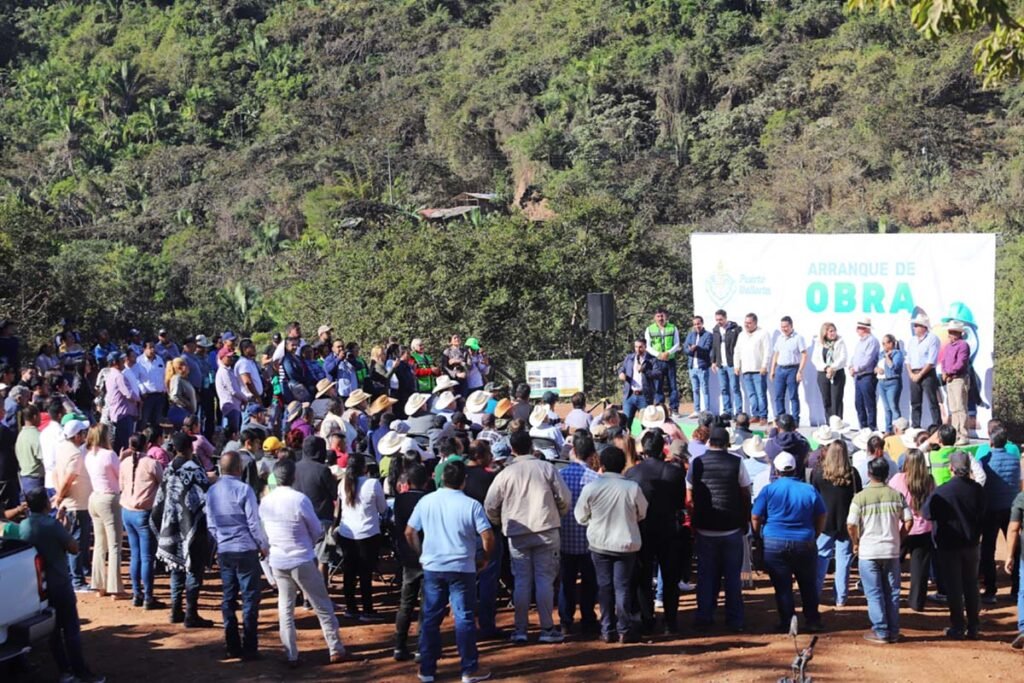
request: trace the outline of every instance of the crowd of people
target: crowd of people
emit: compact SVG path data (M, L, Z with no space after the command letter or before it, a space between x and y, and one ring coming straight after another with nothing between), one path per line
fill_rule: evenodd
M700 410L689 438L674 418L673 353L684 353L694 372L701 358L737 377L782 375L799 345L749 351L740 340L759 331L751 315L742 334L720 313L733 347L696 325L683 347L661 311L622 365L623 406L589 411L584 394L575 394L564 418L552 392L533 402L529 385L499 385L478 339L454 336L435 362L420 339L376 345L365 360L356 342L343 343L326 324L308 341L293 322L263 350L229 331L210 338L200 333L178 346L164 329L151 341L133 329L120 345L101 329L89 351L70 323L34 358L23 359L12 323L0 321L0 507L4 512L3 534L34 543L45 565L51 603L59 619L50 644L64 681L101 681L85 663L75 594L130 600L138 609L166 611L170 622L186 628L212 628L197 606L207 576L215 567L220 575L225 658L261 659L257 614L268 585L276 591L280 637L288 667L300 667L295 618L299 601L317 615L331 664L352 659L341 638L338 613L350 625L383 621L374 575L392 569L399 594L392 654L397 661L416 661L421 682L437 676L442 620L451 610L463 683L489 679L476 645L484 639L528 643L533 606L541 643L561 643L569 635L630 644L647 635L680 633L680 592L696 591L695 632L711 631L721 601L725 629L746 631L744 580L753 570L766 571L775 593L777 631L787 631L796 609L795 579L806 630L823 630L822 602L841 610L850 598L854 558L870 621L865 640L885 645L900 641L901 562L909 556L908 609L922 612L929 600L949 605L948 638L979 638L979 604L997 601L997 534L1009 539L1004 564L1021 620L1013 648L1024 648L1024 595L1018 589L1024 498L1020 451L997 420L988 424L989 444L964 450L958 423L917 427L898 415L887 434L854 429L835 414L808 439L797 430L799 405L778 406L772 425L733 395L725 413ZM496 625L500 593L509 593L515 614L510 632ZM169 575L169 605L155 597L155 575ZM328 591L335 572L341 573L343 604L336 608ZM766 365L748 366L747 353L761 353ZM122 573L124 537L128 536L127 581ZM697 354L709 334L714 339L709 354Z

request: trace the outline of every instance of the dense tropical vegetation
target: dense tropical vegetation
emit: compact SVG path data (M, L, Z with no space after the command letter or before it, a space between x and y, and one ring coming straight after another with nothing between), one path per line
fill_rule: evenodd
M9 0L0 7L0 312L18 320L23 336L39 340L65 314L76 315L86 327L165 324L181 333L225 325L259 332L293 318L312 325L330 319L346 338L373 340L383 329L398 335L459 329L477 334L514 370L527 357L572 354L598 360L601 340L586 331L585 292L607 290L616 293L621 341L648 314L651 301L666 301L683 317L690 302L688 235L692 230L828 232L919 231L999 231L997 409L1024 425L1024 274L1024 88L1013 78L987 90L974 71L979 34L922 36L903 12L845 12L843 0L64 0ZM497 193L496 208L444 223L422 222L415 212L465 191Z

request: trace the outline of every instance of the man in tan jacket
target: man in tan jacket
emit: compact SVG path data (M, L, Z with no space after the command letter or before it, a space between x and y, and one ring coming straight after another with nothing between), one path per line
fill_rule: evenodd
M532 440L526 431L511 433L509 441L515 460L497 475L485 498L485 512L494 525L500 524L509 541L512 573L515 579L514 601L515 611L515 630L510 640L516 644L527 643L528 615L531 595L534 591L541 627L540 643L558 643L564 641L564 635L554 623L552 615L554 606L554 583L558 573L561 519L568 511L572 495L552 464L534 455Z

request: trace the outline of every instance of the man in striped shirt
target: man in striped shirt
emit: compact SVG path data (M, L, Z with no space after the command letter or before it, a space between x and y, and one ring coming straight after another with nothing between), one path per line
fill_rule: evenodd
M878 458L868 461L867 470L870 484L853 498L847 519L847 524L854 554L859 557L859 571L868 605L868 613L873 628L863 636L866 641L879 644L896 643L899 639L900 557L901 540L909 531L912 524L912 514L901 494L885 484L890 471L886 459Z

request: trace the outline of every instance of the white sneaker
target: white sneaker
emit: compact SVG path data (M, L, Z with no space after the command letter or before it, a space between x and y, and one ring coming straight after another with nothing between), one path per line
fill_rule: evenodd
M461 679L463 683L478 683L490 679L492 674L489 670L478 668L475 672L463 674Z
M664 605L663 601L661 600L656 599L654 602L654 608L657 609L663 609Z
M695 590L695 585L681 580L678 584L678 590L681 592L691 592Z
M688 417L688 419L696 419L699 417L699 413L697 412L692 412Z
M435 677L431 675L418 674L418 680L422 683L434 683Z

